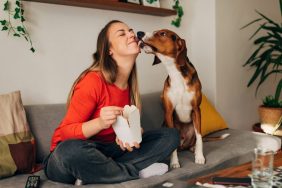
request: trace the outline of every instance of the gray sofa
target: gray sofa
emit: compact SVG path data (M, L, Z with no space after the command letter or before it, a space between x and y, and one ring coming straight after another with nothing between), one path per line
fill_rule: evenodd
M229 129L214 133L214 135L229 133L232 135L222 141L208 142L204 143L204 154L206 158L206 164L200 165L194 163L194 155L190 152L186 151L179 153L181 168L172 170L161 176L156 176L145 179L141 179L115 184L98 184L83 185L82 187L93 187L98 188L103 187L116 188L161 187L162 183L169 181L175 183L176 187L186 187L186 181L190 178L203 175L210 172L250 161L252 158L252 150L259 145L263 147L270 147L276 149L281 147L281 140L275 137L257 134L248 131ZM62 119L65 113L65 104L48 104L46 105L29 105L25 106L28 121L32 131L36 139L37 162L40 163L49 152L50 140L54 130ZM142 100L143 106L141 123L145 130L159 128L163 121L163 112L160 100L160 93L154 93L142 95ZM29 174L22 174L0 180L0 188L21 188L25 187L26 180ZM42 170L34 174L41 176L41 180L40 187L49 188L73 187L73 185L59 183L48 180L44 174L43 170Z

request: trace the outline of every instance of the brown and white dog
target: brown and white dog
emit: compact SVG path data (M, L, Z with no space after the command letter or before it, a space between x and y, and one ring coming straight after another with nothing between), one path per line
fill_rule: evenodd
M203 153L203 143L201 133L201 112L199 107L202 99L201 87L201 83L195 68L189 60L187 56L187 50L185 40L181 39L177 34L166 29L156 31L152 34L139 31L137 34L141 48L147 53L155 54L155 59L153 65L157 64L161 62L163 63L168 73L168 76L164 84L162 99L165 111L165 122L168 127L173 128L177 128L180 132L181 140L180 149L189 149L194 150L195 156L195 163L204 164L205 160ZM180 166L176 149L171 156L170 166L173 168L179 168Z

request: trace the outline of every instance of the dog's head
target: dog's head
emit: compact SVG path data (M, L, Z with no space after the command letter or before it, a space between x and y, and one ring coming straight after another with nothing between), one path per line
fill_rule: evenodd
M140 41L140 46L146 53L150 53L155 55L156 56L153 65L161 62L160 60L160 56L164 56L169 57L176 59L180 56L184 56L186 57L187 50L185 40L180 38L177 34L172 31L166 29L162 29L154 32L152 34L150 33L145 32L141 31L137 32L137 36Z

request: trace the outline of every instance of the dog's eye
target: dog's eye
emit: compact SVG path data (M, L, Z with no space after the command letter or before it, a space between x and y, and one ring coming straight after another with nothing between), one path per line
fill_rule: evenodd
M161 32L160 35L161 36L166 36L166 33L165 32Z

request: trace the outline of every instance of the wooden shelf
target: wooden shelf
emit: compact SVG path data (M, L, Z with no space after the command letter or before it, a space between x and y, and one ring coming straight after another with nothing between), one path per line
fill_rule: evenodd
M167 16L176 15L176 11L171 9L158 8L145 6L131 3L118 2L113 0L23 0L26 1L37 2L55 4L73 6L101 9L119 11L135 13L142 14L160 16Z

